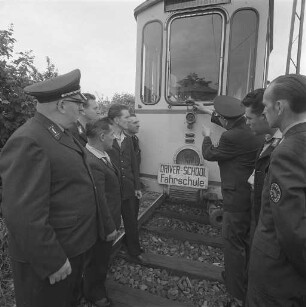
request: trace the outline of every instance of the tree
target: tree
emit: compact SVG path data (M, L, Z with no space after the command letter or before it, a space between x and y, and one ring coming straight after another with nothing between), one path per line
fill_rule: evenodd
M205 78L200 78L197 73L191 73L188 75L183 79L177 82L180 86L184 87L193 86L202 86L209 87L210 83L212 83L212 81L206 81Z
M13 37L13 26L11 25L8 30L0 30L0 122L0 151L6 141L15 130L34 114L35 110L35 102L33 98L26 95L23 90L24 87L33 83L57 76L57 72L54 65L48 57L46 58L47 64L46 70L42 73L33 65L34 57L31 51L14 53L14 45L16 41ZM7 231L1 213L1 178L0 181L0 260L1 264L0 273L0 299L0 305L13 306L12 283L10 264L7 249Z
M135 96L131 94L127 93L123 93L119 94L120 93L115 93L112 98L111 100L111 104L117 103L120 104L128 105L132 112L134 112L135 108Z
M0 149L3 147L6 141L15 130L34 114L35 110L35 102L33 98L26 95L23 90L24 87L33 83L57 76L57 72L54 65L48 57L46 58L47 64L46 70L41 73L34 65L34 56L32 50L23 52L14 53L14 45L16 41L13 36L13 26L11 25L8 30L0 30L0 81L1 85L0 92Z

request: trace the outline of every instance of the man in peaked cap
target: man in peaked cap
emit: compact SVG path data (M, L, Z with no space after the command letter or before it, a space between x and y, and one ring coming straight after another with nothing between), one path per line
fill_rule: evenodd
M26 87L24 91L38 100L37 109L35 116L14 132L3 148L0 158L0 169L3 185L3 194L2 207L9 234L9 249L11 258L15 289L16 305L24 307L59 307L76 306L75 293L81 278L85 260L97 238L97 231L103 237L104 235L97 224L97 207L96 189L90 169L87 162L87 157L82 147L71 135L67 130L77 119L82 108L83 98L80 92L80 70L75 70L64 75Z
M196 108L207 114L212 116L211 121L223 127L227 130L221 135L218 146L213 146L210 136L210 129L203 125L203 132L204 138L202 148L203 157L209 161L217 161L220 169L221 184L221 188L223 199L223 212L222 235L224 239L224 251L225 271L223 275L227 289L233 299L227 306L243 306L243 302L246 294L247 280L247 269L249 249L249 236L251 220L251 191L250 186L247 182L254 168L256 154L263 141L261 137L255 136L246 124L244 114L244 108L239 100L232 97L224 96L217 96L214 102L214 111L199 102L195 104Z

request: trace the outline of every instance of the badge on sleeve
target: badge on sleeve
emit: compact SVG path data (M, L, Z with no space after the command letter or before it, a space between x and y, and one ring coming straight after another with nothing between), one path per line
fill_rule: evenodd
M282 193L280 188L278 184L276 183L272 183L270 187L270 197L273 202L276 203L280 200L281 196Z

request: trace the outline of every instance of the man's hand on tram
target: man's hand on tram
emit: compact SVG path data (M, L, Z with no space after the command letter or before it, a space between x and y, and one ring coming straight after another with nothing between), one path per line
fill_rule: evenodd
M207 114L212 115L213 111L213 109L211 107L207 106L202 102L195 102L194 105L195 108L200 111L204 113L205 114Z
M135 196L139 199L143 198L142 197L142 193L141 190L135 190Z
M70 275L72 271L70 263L68 259L67 259L63 266L57 271L49 276L49 281L52 286L55 283L65 279L68 275Z
M211 132L210 128L204 125L202 125L202 135L205 137L210 137L211 133Z

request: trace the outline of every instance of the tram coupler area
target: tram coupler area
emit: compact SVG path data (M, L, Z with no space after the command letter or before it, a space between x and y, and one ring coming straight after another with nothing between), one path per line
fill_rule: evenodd
M203 200L206 205L206 210L209 217L210 224L215 227L218 228L222 228L223 214L223 209L222 200L218 199L217 195L209 193L207 194L209 195L204 195L204 196Z

